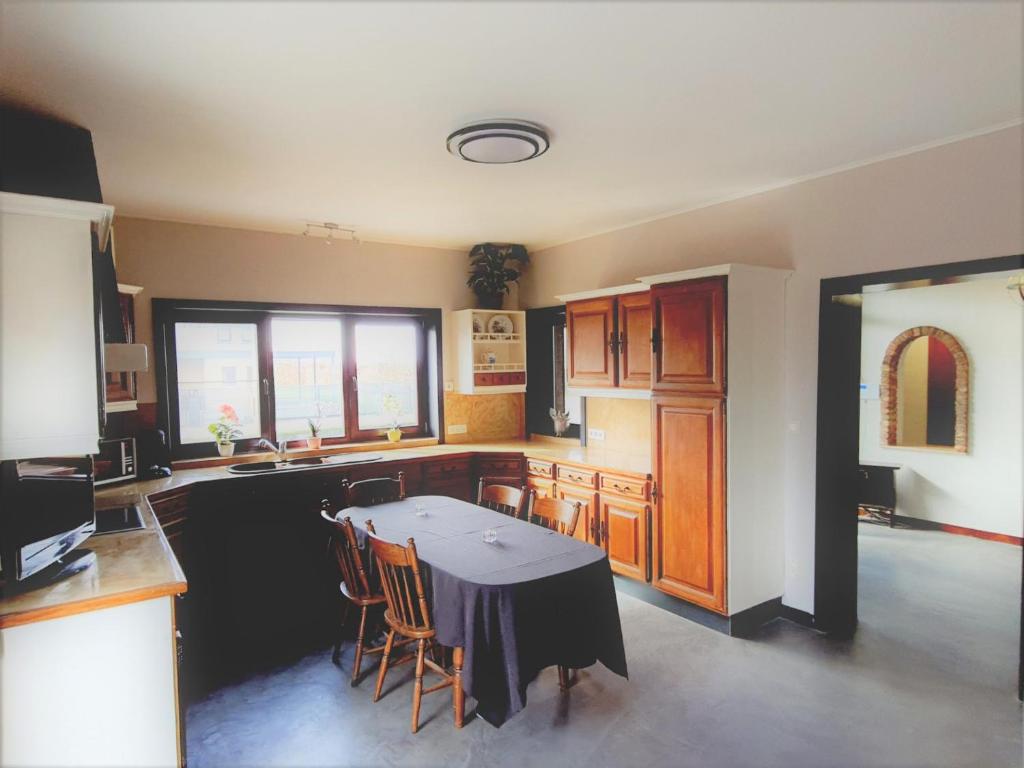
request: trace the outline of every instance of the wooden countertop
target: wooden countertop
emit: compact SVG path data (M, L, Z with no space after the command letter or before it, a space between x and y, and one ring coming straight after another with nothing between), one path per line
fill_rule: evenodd
M138 502L145 527L139 530L91 536L83 545L95 553L97 562L85 570L56 583L19 594L0 594L0 629L186 592L186 579L148 503L137 495L122 490L121 495L128 495ZM112 506L110 502L104 503L97 494L97 507Z

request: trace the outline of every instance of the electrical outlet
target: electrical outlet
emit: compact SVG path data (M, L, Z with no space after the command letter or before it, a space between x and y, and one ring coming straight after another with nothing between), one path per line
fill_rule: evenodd
M444 384L444 391L449 392L453 392L455 388L454 386L454 382L450 380L446 380Z
M605 441L605 431L601 429L595 429L591 428L587 430L588 440L599 441Z
M467 433L467 425L463 424L454 424L448 426L447 431L450 434L463 434Z

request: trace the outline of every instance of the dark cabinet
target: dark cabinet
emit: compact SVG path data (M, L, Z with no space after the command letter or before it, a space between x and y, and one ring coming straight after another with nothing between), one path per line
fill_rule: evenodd
M652 585L668 593L724 614L726 608L725 489L724 400L718 397L657 397L652 401L655 481L657 490L652 517Z
M650 297L654 353L652 389L656 392L670 392L721 395L725 393L725 278L718 277L670 284L652 286Z

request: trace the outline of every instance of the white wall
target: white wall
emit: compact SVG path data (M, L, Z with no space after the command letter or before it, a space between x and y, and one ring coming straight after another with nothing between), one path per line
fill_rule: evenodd
M732 262L794 269L787 287L786 330L785 480L786 498L785 533L786 563L784 603L802 610L813 611L814 580L817 330L821 278L1024 253L1024 128L1016 126L767 192L535 252L520 297L524 307L556 305L554 295L627 283L640 275Z
M1002 280L927 287L864 295L862 323L861 381L878 386L884 353L891 340L911 326L932 325L955 335L970 360L967 454L924 448L882 446L879 399L862 400L860 458L902 464L897 473L897 514L1020 537L1024 523L1022 465L1024 461L1021 395L1024 384L1024 306L1011 301Z

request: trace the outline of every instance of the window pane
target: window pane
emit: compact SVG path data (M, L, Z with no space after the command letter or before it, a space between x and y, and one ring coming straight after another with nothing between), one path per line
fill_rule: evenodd
M257 326L251 323L175 323L180 438L181 444L211 442L214 438L207 426L220 419L222 406L230 406L237 415L240 434L237 439L260 438L259 372L257 350Z
M320 424L320 437L339 437L345 434L342 388L342 344L340 319L332 318L302 319L274 318L271 323L274 378L276 433L278 440L307 438L311 436L309 420Z
M355 328L356 362L358 385L359 429L387 429L396 423L400 426L418 425L417 357L417 326L413 324L376 324L361 321Z

